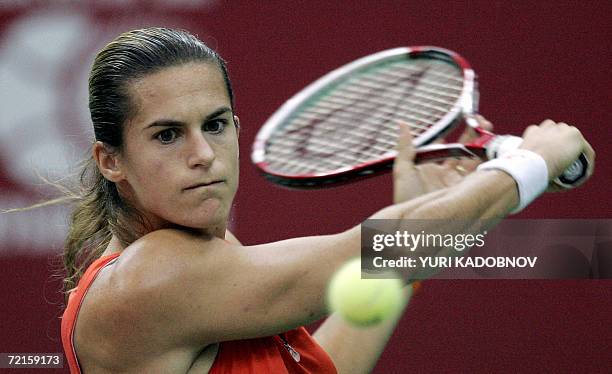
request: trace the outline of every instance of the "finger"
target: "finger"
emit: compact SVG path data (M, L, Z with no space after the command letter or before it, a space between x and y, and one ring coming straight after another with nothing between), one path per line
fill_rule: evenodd
M459 138L459 142L464 144L476 139L479 135L471 126L467 126ZM493 124L488 120L479 114L474 116L474 118L478 124L481 129L488 131L493 131Z
M545 119L540 125L540 127L547 127L556 125L556 122L550 119Z
M586 175L583 180L576 184L576 187L583 184L585 182L591 177L594 171L595 165L595 159L596 157L595 152L589 143L585 140L583 140L583 144L584 143L582 152L586 158L588 162L587 170L586 171Z
M524 138L528 136L528 135L534 131L535 131L539 128L537 125L533 124L531 125L529 125L523 132L522 137Z
M468 126L467 127L459 138L459 142L465 144L477 138L479 135L472 127ZM493 124L481 115L477 115L473 117L475 118L480 128L487 131L493 131Z
M415 153L413 142L413 137L411 133L410 125L404 122L398 122L399 128L398 142L396 150L397 150L396 163L399 162L403 163L408 162L413 164Z
M396 147L397 155L393 167L393 172L395 176L404 179L409 178L413 178L416 172L416 168L414 164L414 161L416 153L413 143L413 138L410 125L404 122L398 122L399 129L397 149Z
M403 122L399 122L398 136L397 153L393 166L394 188L394 202L406 201L416 196L418 196L424 192L423 186L414 163L415 152L413 144L413 139L409 125Z
M587 171L587 176L589 176L590 177L593 173L595 165L595 161L596 155L594 150L591 145L587 142L585 140L585 145L584 152L587 159L589 163Z
M480 127L485 130L489 131L493 131L493 124L483 116L479 114L474 117L476 118L478 122Z
M575 188L580 186L590 179L594 171L595 165L595 160L596 156L594 151L590 144L584 139L584 143L582 151L588 162L586 174L584 178L576 182L571 188ZM550 183L549 187L547 188L547 192L553 192L566 191L567 188L558 185L554 183Z

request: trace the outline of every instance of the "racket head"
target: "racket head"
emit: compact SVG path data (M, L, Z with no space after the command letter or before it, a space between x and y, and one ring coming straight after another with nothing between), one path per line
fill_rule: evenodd
M310 84L287 101L266 121L259 131L254 142L251 157L253 162L267 178L276 183L297 187L321 186L389 169L395 157L399 120L411 124L415 147L423 146L442 136L459 123L464 113L474 113L477 108L477 94L475 74L466 60L452 51L437 47L421 46L390 49L361 58L334 70Z

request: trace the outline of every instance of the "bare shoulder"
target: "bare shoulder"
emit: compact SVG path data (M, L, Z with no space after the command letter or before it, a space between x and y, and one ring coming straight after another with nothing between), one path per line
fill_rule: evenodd
M215 254L221 251L230 257L238 248L219 238L208 238L178 230L164 229L147 234L126 248L109 274L107 287L113 290L113 295L118 303L129 303L141 321L151 319L153 323L158 323L159 313L180 312L170 307L180 301L181 305L189 301L185 299L190 297L189 283L200 280L205 275L214 277L218 263L223 260ZM171 323L166 323L167 329L172 330Z
M196 272L200 275L205 273L210 261L206 261L207 251L217 251L229 244L219 239L201 238L186 232L166 229L149 233L133 243L124 250L115 263L102 271L88 292L87 298L91 300L87 305L101 317L100 321L121 328L129 326L141 331L150 338L152 333L148 328L154 328L162 336L166 336L165 326L172 330L168 323L160 324L161 314L166 313L170 310L167 306L175 302L178 297L182 297L188 288L187 282ZM130 337L137 339L139 334L130 334Z
M121 255L114 270L117 280L122 280L126 286L130 285L140 287L147 285L137 281L150 277L163 281L168 279L159 277L159 272L173 271L174 267L189 266L194 259L200 259L207 256L209 252L217 251L229 246L229 242L213 237L202 237L185 231L170 229L153 231L139 239L126 248Z
M178 346L189 346L197 348L216 342L207 329L208 323L216 323L213 317L219 309L232 308L220 296L234 284L240 283L231 275L241 272L232 270L237 267L242 268L248 263L250 256L243 246L215 237L205 237L180 230L164 229L147 234L125 249L106 278L105 286L109 292L105 293L104 314L116 319L116 312L121 311L120 315L129 315L132 326L137 326L150 340L152 333L160 338L159 345L164 345L170 348ZM122 320L118 325L126 321ZM194 331L200 332L194 335Z
M195 247L204 252L210 242L176 230L163 230L148 234L125 249L115 262L101 270L82 303L76 327L75 340L79 358L84 368L106 367L110 370L127 370L131 367L156 367L182 371L184 365L187 369L195 356L204 346L196 343L191 345L181 344L180 335L173 335L174 326L181 318L171 318L172 310L169 306L183 293L175 291L181 282L183 291L188 289L178 274L182 272L189 273L188 264L194 265Z
M178 349L200 349L216 342L273 335L311 322L322 317L325 311L322 295L325 283L333 266L321 266L321 257L339 252L338 239L324 238L304 238L248 247L219 238L204 237L176 230L160 230L146 235L125 249L117 261L101 278L95 297L95 320L105 326L113 325L112 341L118 346L132 346L145 351L160 350L167 352Z

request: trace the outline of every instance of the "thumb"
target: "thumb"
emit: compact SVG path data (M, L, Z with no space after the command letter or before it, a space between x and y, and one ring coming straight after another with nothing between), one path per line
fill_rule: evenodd
M399 129L396 160L393 165L394 195L393 195L395 203L403 202L420 195L425 191L424 187L421 182L418 171L414 164L415 150L413 144L413 138L411 134L411 130L409 125L403 122L399 122Z

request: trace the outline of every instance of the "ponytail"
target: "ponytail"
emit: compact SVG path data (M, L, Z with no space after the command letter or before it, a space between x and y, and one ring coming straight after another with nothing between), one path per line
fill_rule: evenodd
M81 191L76 200L76 205L71 215L69 232L65 241L63 259L66 275L63 281L63 290L67 299L70 291L76 287L80 278L89 265L102 255L114 234L125 248L138 238L134 224L139 221L142 228L147 226L143 217L132 207L121 199L115 184L105 178L100 172L92 156L83 163L80 175ZM126 224L131 221L131 225Z

